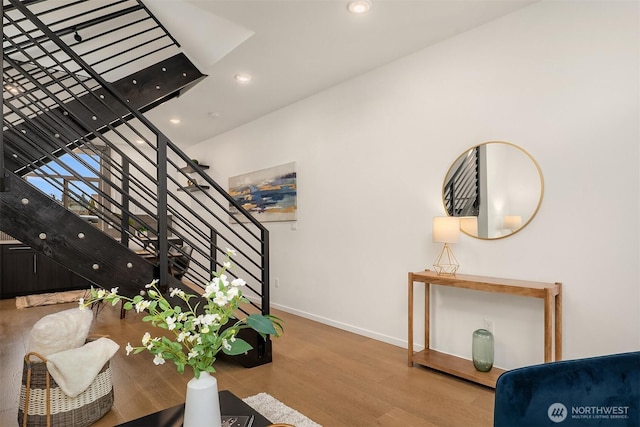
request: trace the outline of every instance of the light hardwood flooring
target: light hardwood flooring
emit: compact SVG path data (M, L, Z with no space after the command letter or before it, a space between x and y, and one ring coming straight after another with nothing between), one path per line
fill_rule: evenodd
M241 398L265 391L325 427L358 427L385 426L422 427L443 426L480 427L492 425L494 393L491 389L421 367L407 367L406 350L286 313L273 311L285 321L285 334L273 342L273 363L249 369L227 360L219 360L216 365L219 388L229 390ZM137 343L145 331L153 332L153 327L141 321L141 315L129 311L125 320L120 320L118 307L105 307L94 321L91 333L108 335L122 346L112 361L115 401L114 408L94 426L109 427L183 402L187 382L191 375L179 375L172 364L155 366L149 353L126 356L124 347L128 342ZM31 327L39 319L46 314L73 307L75 303L16 310L14 299L0 300L0 427L17 426L17 410L23 360Z

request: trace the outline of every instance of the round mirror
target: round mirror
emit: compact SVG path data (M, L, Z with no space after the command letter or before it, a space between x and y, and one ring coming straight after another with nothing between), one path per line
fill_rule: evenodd
M443 184L443 201L445 210L449 216L460 217L460 225L461 231L473 237L484 239L500 239L516 233L527 225L537 213L542 199L544 186L541 171L535 160L526 151L511 143L499 141L490 141L475 146L461 154L449 169Z

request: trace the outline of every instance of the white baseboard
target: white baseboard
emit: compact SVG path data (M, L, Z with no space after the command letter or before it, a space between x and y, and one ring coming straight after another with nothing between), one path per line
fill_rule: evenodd
M271 307L288 313L334 327L379 341L383 342L406 349L408 344L406 340L400 340L396 338L381 334L365 329L323 317L279 304L273 303L272 302Z

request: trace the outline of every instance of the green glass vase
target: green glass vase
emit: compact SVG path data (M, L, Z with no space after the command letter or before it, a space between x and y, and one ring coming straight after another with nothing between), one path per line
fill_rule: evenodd
M481 372L487 372L492 369L494 361L494 337L492 333L485 329L479 329L473 332L472 343L472 358L475 369Z

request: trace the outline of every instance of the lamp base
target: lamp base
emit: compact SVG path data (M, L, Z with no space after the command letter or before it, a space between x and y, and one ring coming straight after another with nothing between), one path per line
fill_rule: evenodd
M442 250L440 254L434 263L433 266L435 270L438 275L455 275L455 274L459 267L459 264L453 253L451 249L447 243L445 243Z

